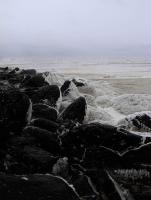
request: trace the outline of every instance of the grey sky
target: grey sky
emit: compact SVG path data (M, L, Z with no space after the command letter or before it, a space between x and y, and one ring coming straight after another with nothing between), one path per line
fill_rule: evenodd
M128 53L130 54L140 54L148 55L150 54L151 46L151 0L0 0L0 56L25 56L36 55L49 56L53 55L58 56L83 55L120 54Z

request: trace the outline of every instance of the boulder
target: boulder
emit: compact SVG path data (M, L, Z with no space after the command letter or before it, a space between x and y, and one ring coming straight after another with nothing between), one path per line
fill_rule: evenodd
M118 124L119 126L124 128L128 130L139 131L137 132L142 132L143 135L143 132L150 132L151 130L151 111L141 111L143 112L138 112L127 116L123 119L118 122Z
M92 199L101 199L99 198L99 194L96 190L95 187L92 182L90 178L90 177L87 176L83 174L78 174L80 175L73 176L72 179L72 183L74 187L82 199L91 200Z
M23 155L22 162L27 166L29 174L30 173L51 173L52 169L53 166L57 159L58 158L56 158L48 152L42 149L43 148L29 146L25 145L23 149Z
M28 126L24 128L23 133L26 136L30 136L35 138L36 140L37 145L39 145L44 149L52 153L57 154L60 152L60 147L57 139L57 135L56 134L51 132L37 127L32 126Z
M96 148L90 148L86 149L86 151L83 158L83 165L86 167L90 168L97 167L101 167L103 166L108 169L119 168L123 167L123 164L121 156L119 153L108 148L101 146L100 146Z
M35 69L24 69L19 73L25 75L36 76L36 72L37 73Z
M21 131L22 127L24 127L28 121L29 115L31 115L31 112L29 112L31 109L31 104L30 100L27 96L16 89L10 89L6 90L0 90L0 120L5 120L5 124L6 123L9 130L14 132L17 133Z
M85 82L82 81L84 80L78 80L74 78L73 80L72 78L73 83L78 87L80 87L85 86Z
M144 167L146 166L151 167L151 159L150 155L151 151L151 141L150 143L143 145L140 146L140 147L132 149L124 153L122 156L123 162L124 160L126 164L127 163L128 166L127 167L137 166L138 168L138 165L141 169L141 166Z
M67 133L61 136L62 145L63 147L65 152L70 155L78 156L78 157L82 155L85 148L96 147L103 146L119 152L121 153L128 150L128 149L138 147L142 144L142 142L146 143L150 142L150 138L146 138L145 141L143 137L124 130L123 129L119 129L113 126L97 123L91 123L89 124L84 124L80 126L76 127L72 129Z
M56 177L52 175L41 175L37 174L28 176L26 175L8 175L0 173L0 195L2 199L13 200L11 199L20 200L70 200L80 200L79 196L76 193L73 189L73 188L69 186L69 184L62 179L58 177Z
M60 116L61 119L66 120L66 119L71 120L77 121L81 123L83 122L81 121L83 121L86 114L86 101L84 97L80 97L78 98L65 109Z
M56 109L52 107L47 105L48 104L34 104L33 106L33 110L32 114L33 118L43 118L49 120L56 121L57 119L57 117L58 113Z
M67 96L69 94L71 82L70 80L66 80L63 85L62 85L60 89L62 94L62 96Z
M59 127L59 124L53 121L48 120L43 118L35 118L37 119L33 119L30 124L30 125L38 127L42 129L44 129L48 131L55 132L56 132Z
M42 74L38 74L34 76L29 76L29 78L24 80L22 83L22 87L41 87L47 85L48 85L48 84L43 77Z
M47 86L42 87L36 92L37 93L33 95L32 100L34 103L38 103L42 101L47 101L47 105L48 104L51 106L56 106L58 100L60 96L60 91L58 86L56 85L49 85Z

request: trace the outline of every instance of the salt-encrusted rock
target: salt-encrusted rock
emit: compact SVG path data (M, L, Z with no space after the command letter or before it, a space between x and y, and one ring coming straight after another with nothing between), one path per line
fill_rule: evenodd
M37 75L30 77L29 78L24 80L22 83L22 87L41 87L49 84L46 82L45 81L45 80L42 75L43 74L37 74Z
M38 144L44 149L52 153L57 153L55 154L59 153L60 149L60 148L59 144L57 140L57 136L56 134L51 132L37 127L32 126L28 126L24 128L23 133L25 136L29 136L28 135L35 138L37 142L37 144Z
M10 89L6 90L1 90L0 93L0 120L5 121L9 130L15 132L20 132L21 128L26 125L26 124L31 116L31 104L30 99L26 95L15 89Z
M78 122L82 123L82 122L84 119L84 117L86 113L86 101L84 97L80 97L78 98L65 109L62 113L60 117L61 119L66 120L66 119L78 121Z
M18 200L69 200L80 200L80 199L72 187L68 186L70 185L62 179L58 177L56 177L52 175L41 175L37 174L28 176L26 175L19 176L15 175L8 175L0 173L0 197L4 200L4 199L11 200L13 199Z
M56 121L58 113L56 109L46 104L42 104L40 103L38 104L34 104L33 106L33 110L32 114L33 118L43 118L49 120Z
M42 87L35 93L37 94L33 95L32 100L34 103L38 103L42 101L47 101L47 105L48 104L51 106L56 106L58 100L60 96L60 91L58 86L56 85L49 85L47 86Z
M48 120L43 118L35 118L37 119L33 119L30 124L30 125L34 126L47 130L47 131L56 132L59 127L59 124L53 121Z

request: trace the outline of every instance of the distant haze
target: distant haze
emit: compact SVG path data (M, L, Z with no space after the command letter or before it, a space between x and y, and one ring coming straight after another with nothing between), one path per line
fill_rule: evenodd
M87 56L151 56L151 0L0 0L0 57L7 57L20 56L24 57L29 56L47 56L54 57Z

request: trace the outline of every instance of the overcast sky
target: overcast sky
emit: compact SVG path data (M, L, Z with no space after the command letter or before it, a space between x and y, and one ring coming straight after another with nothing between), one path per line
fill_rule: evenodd
M0 0L0 56L47 56L60 56L83 55L114 55L118 56L126 54L146 55L150 55L151 51L151 0Z

